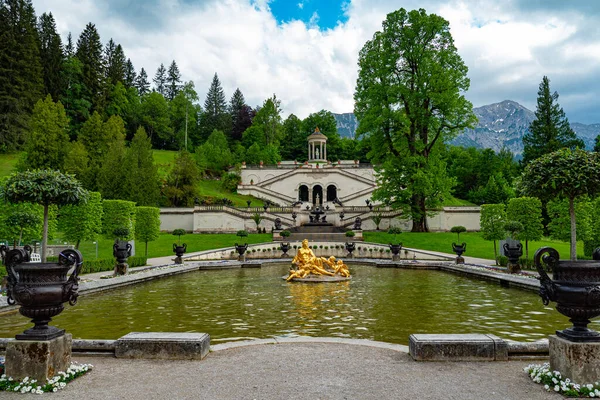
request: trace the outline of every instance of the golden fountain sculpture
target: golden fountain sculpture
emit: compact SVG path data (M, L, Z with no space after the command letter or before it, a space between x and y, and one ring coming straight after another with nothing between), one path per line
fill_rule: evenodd
M322 257L316 257L312 250L309 247L307 238L302 241L302 245L298 250L296 256L292 259L292 264L296 265L297 269L291 269L287 278L286 281L290 281L296 279L303 279L312 276L322 277L327 276L333 277L337 275L343 278L350 278L350 273L347 266L343 262L342 260L337 260L332 256L328 258Z

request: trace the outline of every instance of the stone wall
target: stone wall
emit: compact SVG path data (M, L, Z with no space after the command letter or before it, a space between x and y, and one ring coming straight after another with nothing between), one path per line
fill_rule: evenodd
M228 232L233 233L243 229L252 232L256 232L256 225L251 216L257 212L263 217L260 226L270 232L276 218L281 218L283 230L294 226L294 222L291 218L292 209L297 213L296 224L298 226L309 221L309 215L308 211L290 207L269 209L257 208L236 208L224 206L200 206L193 208L161 208L161 231L170 231L179 228L192 232ZM382 220L379 226L379 230L386 230L392 226L398 226L404 231L410 231L412 224L410 220L402 220L398 218L399 212L383 208L371 210L367 207L353 207L345 209L344 219L340 221L339 210L331 209L327 214L327 221L347 229L352 229L356 217L362 218L362 230L375 230L376 226L372 218L376 214L382 214ZM458 225L465 226L468 231L476 231L480 230L479 219L480 207L445 207L434 215L428 218L428 225L431 232L448 231L454 226Z

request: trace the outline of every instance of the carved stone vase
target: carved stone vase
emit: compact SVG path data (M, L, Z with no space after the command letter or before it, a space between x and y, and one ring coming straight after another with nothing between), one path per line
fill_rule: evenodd
M508 259L508 269L510 273L517 273L521 271L519 261L523 254L522 247L521 243L516 243L516 245L512 246L508 243L504 243L503 248L504 254Z
M174 252L176 256L175 261L176 264L182 264L183 262L182 257L185 253L187 249L187 246L185 242L183 245L179 245L174 243L173 246L173 252Z
M557 336L573 342L600 342L600 334L587 327L591 319L600 315L600 261L571 261L559 260L559 253L551 247L544 247L537 250L534 256L535 265L540 275L540 289L539 293L545 306L551 301L556 302L556 308L558 312L570 318L574 326L560 331L556 331ZM553 272L553 280L549 277L544 266Z
M464 242L460 245L455 244L457 243L452 243L452 248L455 253L457 256L456 260L456 264L464 264L464 259L462 255L466 250L466 246L468 245Z
M58 263L30 263L30 251L21 249L13 249L6 253L4 261L8 275L7 294L7 301L9 305L16 304L20 305L19 312L24 316L32 319L34 327L27 329L21 334L16 335L17 340L47 341L65 335L65 330L48 325L52 318L62 312L64 308L63 303L68 302L72 305L76 304L78 297L78 282L83 260L81 253L77 250L69 249L64 250L59 254ZM70 268L74 268L71 275L67 277Z
M394 256L398 256L400 252L402 249L402 243L398 244L389 244L389 247L391 252Z

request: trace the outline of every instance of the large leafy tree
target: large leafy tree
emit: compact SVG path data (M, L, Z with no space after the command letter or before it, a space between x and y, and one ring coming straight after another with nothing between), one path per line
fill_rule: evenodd
M179 207L192 206L197 195L196 186L200 179L200 172L195 160L189 152L185 151L180 151L175 157L172 168L167 178L167 182L163 189L163 192L168 201L170 206Z
M65 56L64 53L61 39L56 29L56 23L52 13L45 13L40 16L39 21L40 55L41 62L43 69L43 75L45 92L51 95L54 101L58 101L62 91L62 69Z
M169 103L171 123L174 133L174 138L171 144L172 149L177 150L184 148L187 150L188 143L192 141L196 136L197 118L200 111L200 106L196 103L198 100L198 96L195 90L194 83L190 81L184 84L178 91L175 97Z
M102 108L101 100L103 92L104 82L104 70L103 49L99 34L94 24L88 23L80 35L77 44L76 57L82 64L82 79L85 90L84 96L92 105L92 110L98 110Z
M45 100L39 100L34 108L31 120L31 128L30 139L26 146L26 155L21 169L45 169L62 170L66 153L66 145L69 141L68 128L68 120L64 108L60 102L54 103L50 94L48 94Z
M382 31L375 33L372 39L365 44L359 54L359 74L355 94L355 113L359 121L358 134L364 136L369 136L372 148L369 154L370 159L381 166L379 170L380 181L374 197L404 210L413 223L412 231L428 231L426 219L427 209L435 209L448 194L452 181L447 177L444 164L439 155L446 141L465 128L473 125L475 121L471 103L462 95L469 87L470 82L467 76L467 68L457 51L450 33L449 23L439 16L426 13L424 9L409 11L401 9L387 15Z
M40 61L38 32L36 28L36 17L31 0L0 0L0 152L9 151L19 148L24 142L29 126L29 116L35 104L42 96L44 85L42 67Z
M523 136L524 151L523 152L523 162L525 165L541 156L560 149L565 148L573 149L578 147L585 148L583 141L577 137L575 133L571 128L563 110L557 101L559 96L557 92L551 93L550 86L550 81L545 75L539 86L537 102L537 107L535 113L536 119L532 121L529 127L529 132Z
M592 196L600 192L600 159L598 154L578 149L573 150L567 149L561 149L536 159L526 166L521 179L521 189L524 194L537 197L542 200L561 199L567 199L569 203L570 229L570 260L576 260L576 240L577 236L575 206L576 200L587 195Z
M220 176L233 162L233 158L228 146L227 139L223 132L217 131L215 130L209 137L206 142L196 149L196 159L200 168L204 171L212 175Z
M302 122L295 114L290 114L285 120L282 127L283 137L280 150L281 156L284 160L307 160L307 135L313 132L306 133L303 129Z
M159 149L177 149L179 144L173 134L173 128L171 124L169 105L163 95L156 91L150 93L144 97L141 106L140 116L142 125L151 139L154 148Z

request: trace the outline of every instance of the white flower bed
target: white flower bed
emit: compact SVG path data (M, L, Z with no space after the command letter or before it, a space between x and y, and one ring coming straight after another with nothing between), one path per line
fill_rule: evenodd
M70 366L66 372L60 372L54 377L43 384L26 377L21 381L17 381L10 377L7 377L4 373L0 377L0 391L5 391L25 393L43 394L45 392L56 392L64 388L67 383L84 374L91 370L93 366L90 364L77 364L75 363Z
M542 384L547 391L554 391L568 397L589 397L591 398L600 397L600 382L596 382L593 384L578 384L573 382L568 378L563 380L560 371L550 371L549 363L545 363L541 365L537 364L530 364L529 366L524 368L524 370L534 382Z

